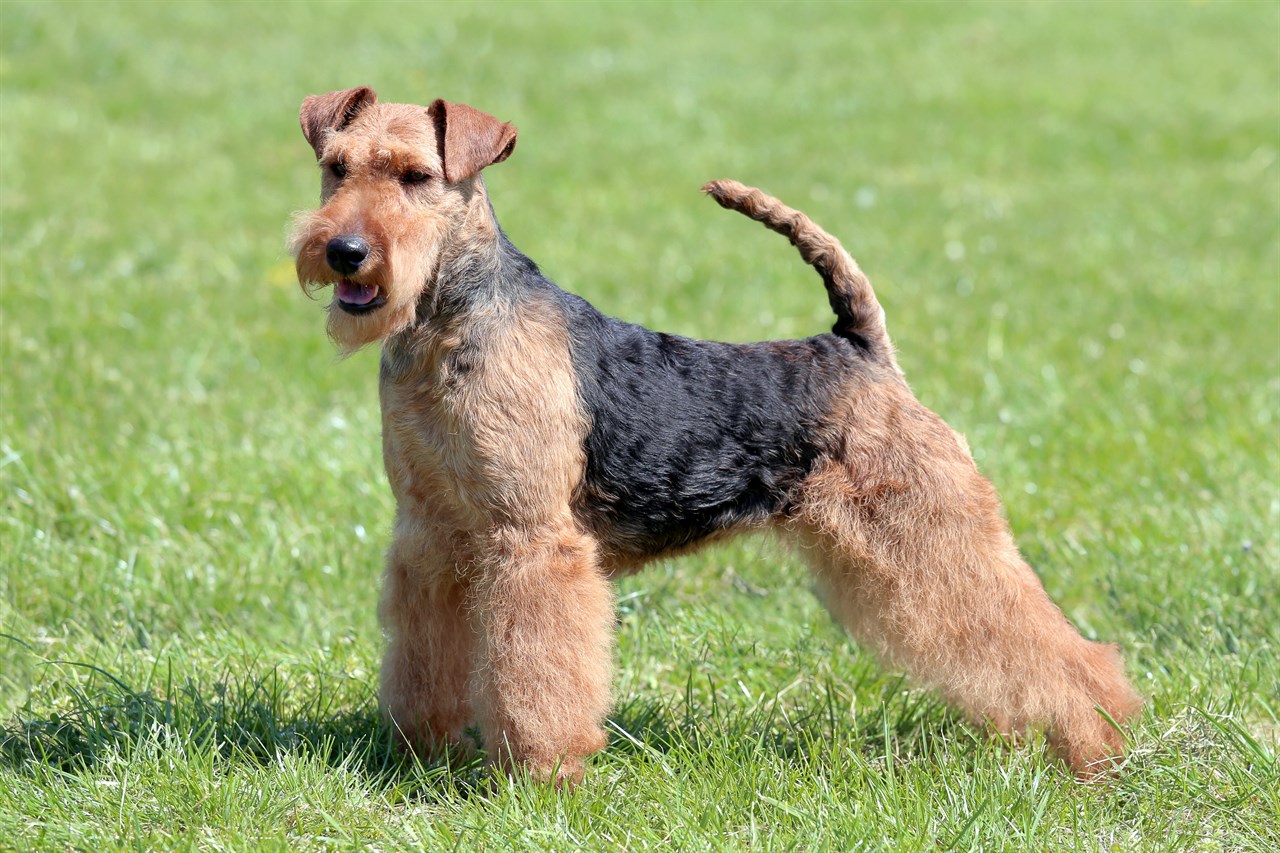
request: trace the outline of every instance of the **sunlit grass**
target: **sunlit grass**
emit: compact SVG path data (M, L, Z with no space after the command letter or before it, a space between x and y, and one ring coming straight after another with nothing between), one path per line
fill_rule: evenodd
M0 749L0 848L518 848L1273 849L1280 844L1280 630L1280 101L1280 6L1261 3L1006 4L546 5L203 4L0 4ZM1024 553L1085 635L1119 642L1148 704L1126 771L1112 783L1082 787L1043 757L1040 743L1007 752L850 644L812 597L803 566L771 541L752 539L663 565L622 584L612 740L573 795L491 778L480 764L428 765L397 755L372 703L381 642L373 610L393 506L380 469L375 352L336 361L317 305L299 293L282 243L287 217L317 197L316 171L295 119L303 95L358 84L372 84L386 100L469 102L520 126L517 153L486 176L503 227L555 280L611 313L678 333L733 340L809 335L831 324L820 285L783 242L700 197L703 181L728 175L767 188L838 234L874 278L907 374L921 399L963 432L1001 492Z

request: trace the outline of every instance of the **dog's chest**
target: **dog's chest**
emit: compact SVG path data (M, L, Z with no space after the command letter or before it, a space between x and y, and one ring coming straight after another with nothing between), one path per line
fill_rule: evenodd
M586 431L568 364L567 344L560 353L530 333L489 336L483 348L457 347L417 360L410 370L391 370L384 359L381 384L384 461L392 490L402 508L433 517L454 516L461 527L510 521L523 524L549 522L563 516L584 471L583 440Z
M431 509L432 513L463 510L465 502L461 494L463 481L475 475L475 451L464 412L450 402L446 390L434 372L425 376L393 378L383 377L380 387L384 465L393 494L404 509Z

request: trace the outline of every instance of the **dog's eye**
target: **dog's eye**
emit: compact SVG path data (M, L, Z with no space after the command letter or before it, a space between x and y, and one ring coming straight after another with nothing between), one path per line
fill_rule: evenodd
M342 161L333 162L329 167L330 171L336 178L341 179L345 177L347 173L347 169L345 165Z
M411 185L415 185L424 183L430 179L430 174L424 171L418 170L409 170L404 173L401 179L404 184Z

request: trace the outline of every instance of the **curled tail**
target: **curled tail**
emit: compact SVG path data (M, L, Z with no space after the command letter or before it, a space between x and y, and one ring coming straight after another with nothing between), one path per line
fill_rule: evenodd
M838 240L823 230L805 215L757 189L725 178L707 183L701 188L725 208L737 211L787 237L799 250L803 260L815 268L823 278L831 305L837 317L833 332L863 347L877 360L893 363L893 354L884 321L884 315L869 280Z

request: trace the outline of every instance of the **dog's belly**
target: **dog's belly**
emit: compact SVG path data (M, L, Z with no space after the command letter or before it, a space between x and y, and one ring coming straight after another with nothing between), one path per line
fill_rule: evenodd
M566 300L575 376L591 426L586 441L586 470L576 509L611 551L642 558L685 547L723 530L760 523L786 510L790 493L826 451L823 421L835 396L857 377L858 353L850 343L834 335L757 344L724 344L664 335L603 316L574 296Z

